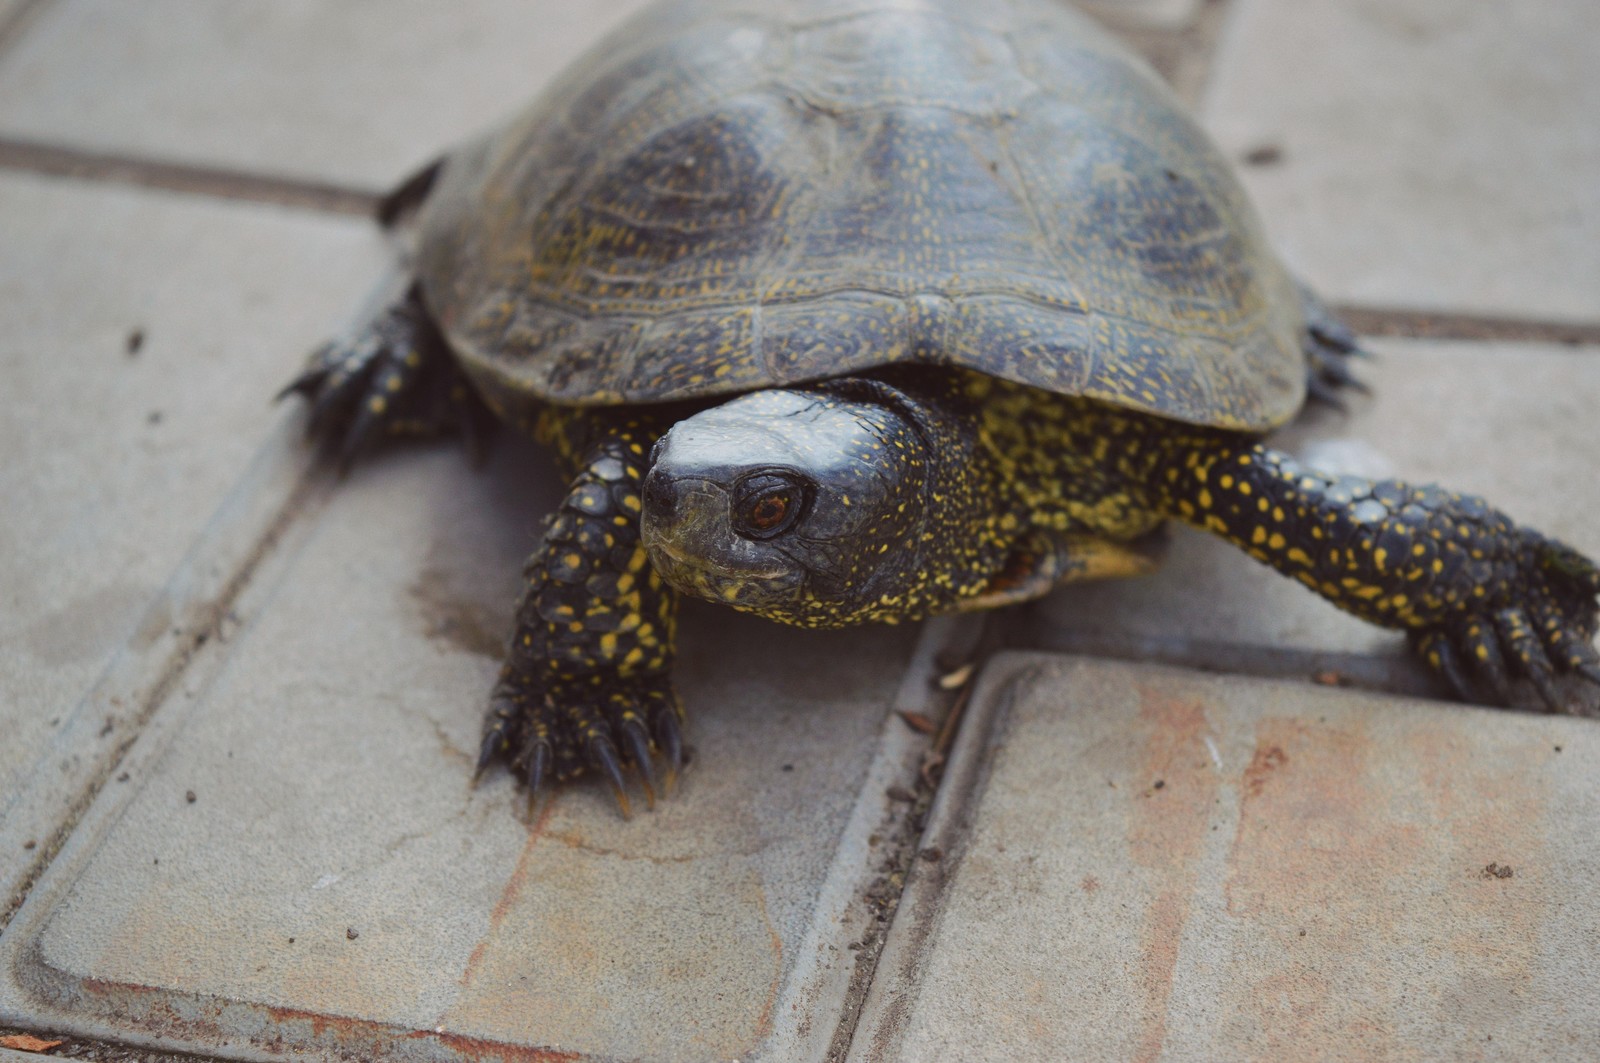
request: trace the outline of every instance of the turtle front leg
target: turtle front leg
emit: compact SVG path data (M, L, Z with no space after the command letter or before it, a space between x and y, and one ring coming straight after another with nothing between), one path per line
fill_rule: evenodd
M596 769L609 783L625 816L630 813L624 767L632 768L652 805L658 788L653 756L665 759L665 785L670 788L683 764L682 709L669 678L674 654L676 596L652 568L639 536L640 491L655 433L640 421L593 422L572 411L550 411L539 433L555 443L577 470L564 500L548 520L544 542L525 565L525 584L509 654L491 698L478 764L479 774L497 759L504 759L526 783L530 808L546 784Z
M1569 672L1600 686L1600 656L1595 649L1600 568L1576 550L1520 525L1481 499L1428 486L1325 475L1302 467L1285 454L1219 433L1189 442L1187 452L1172 459L1163 472L1169 512L1186 522L1224 538L1351 613L1381 626L1406 630L1413 647L1463 700L1473 700L1478 682L1486 684L1498 704L1512 703L1511 678L1528 678L1551 712L1564 709L1555 678Z

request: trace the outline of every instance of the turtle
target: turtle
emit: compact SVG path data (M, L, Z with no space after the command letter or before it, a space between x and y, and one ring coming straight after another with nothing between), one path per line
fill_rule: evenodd
M1087 18L1052 0L662 0L616 30L509 120L423 169L385 202L384 221L416 215L411 282L401 299L316 352L286 391L309 399L311 431L342 466L383 436L413 431L460 432L472 443L501 421L552 446L571 479L524 571L514 631L487 710L477 774L504 761L529 798L586 771L600 774L627 815L633 785L653 804L683 768L685 712L672 684L677 599L684 593L808 628L900 621L1030 601L1069 581L1145 574L1159 562L1162 526L1173 520L1215 534L1357 617L1396 630L1461 700L1510 705L1532 687L1551 710L1562 708L1566 675L1600 685L1595 639L1600 570L1591 559L1473 497L1439 487L1318 472L1264 441L1312 399L1339 402L1361 344L1280 262L1229 163L1149 67Z

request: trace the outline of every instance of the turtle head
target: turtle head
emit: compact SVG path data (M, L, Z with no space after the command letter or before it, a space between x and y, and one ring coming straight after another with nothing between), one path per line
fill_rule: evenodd
M921 614L917 604L930 516L932 450L920 407L895 388L871 380L851 379L802 388L749 393L680 421L658 441L643 489L642 536L655 568L667 582L683 592L803 627L833 627L875 619L893 620Z

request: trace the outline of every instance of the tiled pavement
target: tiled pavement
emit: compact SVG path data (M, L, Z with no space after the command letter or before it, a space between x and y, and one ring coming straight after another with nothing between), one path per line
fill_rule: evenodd
M446 448L401 450L339 483L309 470L292 413L263 401L308 346L384 294L393 252L355 210L417 162L542 84L552 65L639 5L498 1L232 4L208 0L0 0L0 359L8 386L0 424L0 1060L26 1048L93 1058L888 1059L1594 1058L1600 1054L1599 778L1591 723L1442 704L1391 636L1354 622L1200 535L1178 535L1163 573L1135 584L1078 587L996 621L825 635L781 630L702 607L687 610L682 671L698 758L678 798L625 823L594 787L567 792L527 829L504 776L467 789L480 700L508 617L514 574L553 492L551 470L530 446L507 440L479 476ZM1281 442L1325 466L1443 481L1485 493L1520 517L1597 552L1600 354L1600 105L1592 74L1600 21L1586 0L1467 4L1452 0L1107 0L1094 4L1187 92L1244 173L1289 261L1380 337L1371 398L1292 426ZM920 781L929 742L890 710L940 715L960 696L934 687L940 652L971 647L1019 646L985 663L936 793Z

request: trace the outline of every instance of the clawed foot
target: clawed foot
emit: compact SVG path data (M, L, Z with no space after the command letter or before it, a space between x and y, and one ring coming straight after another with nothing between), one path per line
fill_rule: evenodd
M1512 680L1518 678L1529 679L1549 712L1568 711L1558 688L1558 677L1570 673L1600 688L1600 655L1593 646L1597 613L1596 596L1600 594L1600 570L1589 559L1562 544L1528 534L1517 602L1467 613L1449 626L1415 631L1411 637L1414 648L1464 701L1481 701L1479 685L1487 687L1495 704L1513 704Z
M1342 394L1346 389L1368 394L1369 389L1350 369L1352 358L1368 356L1355 333L1340 321L1305 287L1301 286L1302 304L1306 321L1303 347L1307 360L1307 390L1309 398L1338 409L1344 409Z
M475 461L481 458L493 419L465 379L414 291L353 336L325 344L311 355L304 371L277 395L301 394L310 404L308 435L321 439L341 469L347 469L357 455L379 436L403 434L428 435L460 433Z
M507 672L493 691L477 766L478 778L497 760L504 760L526 786L530 820L543 789L552 781L564 781L593 769L607 781L625 818L632 814L627 788L630 775L636 778L650 808L658 795L670 796L685 762L682 732L683 709L666 676L642 676L629 681L601 674L536 683ZM663 762L658 776L656 758Z

